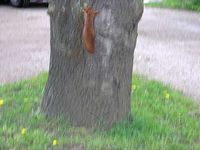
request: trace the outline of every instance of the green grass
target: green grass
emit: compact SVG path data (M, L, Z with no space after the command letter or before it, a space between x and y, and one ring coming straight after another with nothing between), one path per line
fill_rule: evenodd
M137 86L132 95L132 118L131 120L118 123L111 129L103 132L97 131L93 133L83 128L77 128L73 127L68 123L61 119L53 120L47 120L40 112L40 105L42 94L47 77L46 72L33 79L8 85L0 86L0 98L4 99L4 103L0 110L0 150L7 150L11 149L20 150L34 150L57 149L66 149L70 147L82 146L86 149L93 150L100 150L104 149L109 150L177 150L200 150L200 111L199 106L190 99L185 97L180 93L171 89L156 81L150 81L140 76L134 75L132 84ZM22 135L20 130L25 127L27 130L26 134ZM52 143L55 138L58 142L58 145L53 147Z
M182 9L190 10L200 12L200 0L163 0L160 2L153 2L146 4L146 6L155 7L169 8Z

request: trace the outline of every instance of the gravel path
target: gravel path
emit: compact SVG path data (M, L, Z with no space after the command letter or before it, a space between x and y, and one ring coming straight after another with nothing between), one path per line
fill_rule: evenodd
M135 54L134 72L142 74L149 77L149 78L159 80L176 88L182 91L185 95L190 96L196 100L200 101L200 14L192 12L174 10L152 9L148 8L150 9L145 9L144 14L139 26L139 31L138 42Z
M0 6L0 84L17 81L32 76L34 76L40 72L48 69L50 44L49 43L49 18L46 12L46 8L44 7L38 8L34 7L25 9L19 9L11 7Z
M200 102L200 14L191 12L181 11L145 8L144 14L139 26L139 30L138 43L136 48L135 57L134 72L136 72L148 76L149 78L159 80L180 90L185 94L192 97ZM9 83L33 76L39 73L39 72L48 70L49 56L49 18L46 12L46 8L37 8L17 9L5 6L0 6L0 67L1 71L0 76L0 84Z

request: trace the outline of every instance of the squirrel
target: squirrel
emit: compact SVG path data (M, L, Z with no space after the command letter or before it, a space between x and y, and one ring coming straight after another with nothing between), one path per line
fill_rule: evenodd
M94 11L91 7L86 5L83 9L84 17L84 21L83 36L83 40L84 46L88 52L88 53L93 54L95 51L95 35L94 22L96 15L100 12L98 11Z

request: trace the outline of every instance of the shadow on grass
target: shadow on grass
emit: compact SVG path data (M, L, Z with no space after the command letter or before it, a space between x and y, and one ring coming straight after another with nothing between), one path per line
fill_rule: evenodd
M155 135L159 135L161 136L166 134L165 127L161 127L160 125L150 118L146 117L147 118L143 117L143 118L136 115L131 115L128 120L115 124L112 129L109 130L105 133L109 136L118 136L122 138L126 138L141 137L145 135L149 135L150 136Z

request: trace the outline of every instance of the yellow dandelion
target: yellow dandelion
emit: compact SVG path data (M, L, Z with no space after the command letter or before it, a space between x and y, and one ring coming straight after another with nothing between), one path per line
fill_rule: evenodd
M169 99L170 98L170 94L168 93L166 93L165 96L166 99Z
M53 142L53 146L56 146L58 143L56 139L54 139Z
M26 128L22 128L21 130L21 134L24 135L25 135L27 131Z
M132 90L136 90L136 86L137 87L134 83L132 86Z
M4 100L2 99L0 99L0 106L1 108L4 104Z

